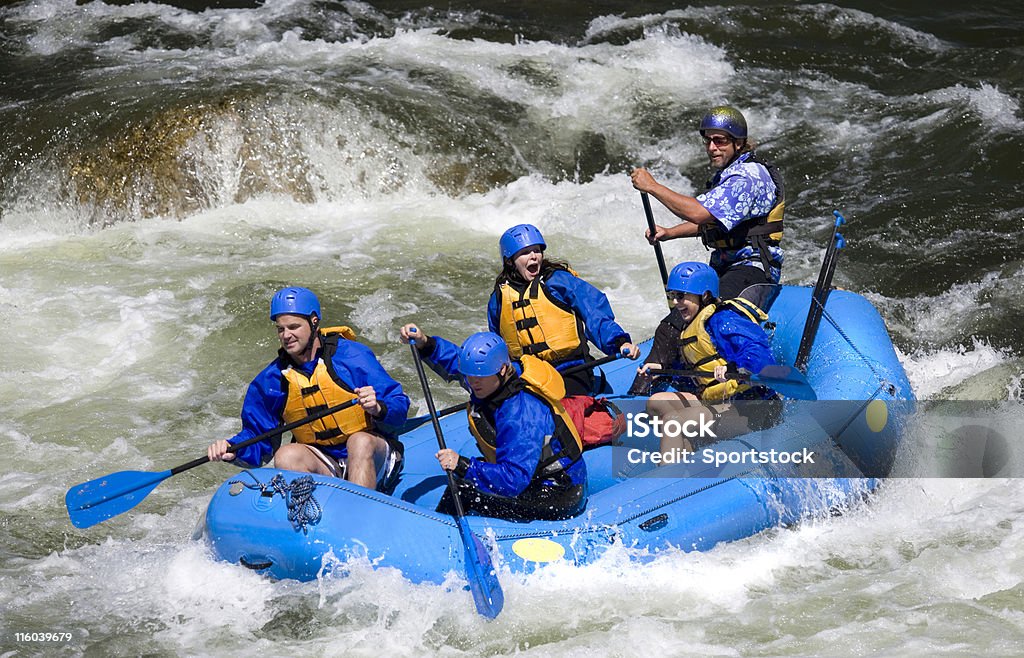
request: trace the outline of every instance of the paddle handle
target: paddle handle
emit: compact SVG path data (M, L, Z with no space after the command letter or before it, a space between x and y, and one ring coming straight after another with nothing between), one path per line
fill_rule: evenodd
M332 414L337 413L358 403L357 397L337 405L321 410L303 418L283 425L231 446L233 454L241 449L260 442ZM170 469L170 475L173 476L211 461L207 455Z
M655 241L653 245L655 252L663 285L667 286L668 280L668 273L660 241ZM652 237L655 235L656 229L648 193L646 192L641 192L641 197L647 221L649 232Z

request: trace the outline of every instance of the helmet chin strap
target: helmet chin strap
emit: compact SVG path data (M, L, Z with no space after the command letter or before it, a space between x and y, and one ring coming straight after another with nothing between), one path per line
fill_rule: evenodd
M309 338L301 353L306 354L311 358L313 355L313 346L314 342L317 338L318 334L319 318L314 314L307 318L311 330Z

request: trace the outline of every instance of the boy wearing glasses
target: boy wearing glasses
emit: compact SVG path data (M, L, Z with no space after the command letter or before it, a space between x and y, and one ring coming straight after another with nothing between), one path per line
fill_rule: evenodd
M779 283L784 255L779 245L782 237L784 204L784 187L781 175L775 167L755 154L748 138L745 117L731 106L719 106L709 110L701 120L699 129L710 163L716 171L705 192L695 197L678 193L657 182L645 168L639 168L630 173L634 188L652 195L684 222L671 227L657 226L654 235L647 235L650 242L698 236L711 251L710 265L718 273L722 299L736 298L749 285Z

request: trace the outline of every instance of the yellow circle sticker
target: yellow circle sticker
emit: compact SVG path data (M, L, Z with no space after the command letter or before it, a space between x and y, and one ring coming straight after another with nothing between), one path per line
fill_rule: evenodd
M564 556L565 550L563 546L553 541L542 538L526 538L515 541L512 546L512 549L515 554L526 560L534 562L550 562L561 559Z
M874 400L868 404L865 412L866 420L869 428L874 432L880 432L885 428L888 418L888 411L886 403L881 400Z

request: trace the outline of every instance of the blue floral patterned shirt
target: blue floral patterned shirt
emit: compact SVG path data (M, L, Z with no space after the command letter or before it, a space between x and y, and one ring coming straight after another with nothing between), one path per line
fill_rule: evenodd
M718 171L712 180L712 188L695 198L713 216L724 230L730 231L742 222L751 218L767 215L776 201L777 188L768 171L763 165L748 161L751 153L744 153L722 170ZM736 250L716 249L711 254L710 265L720 271L731 266L747 265L763 269L758 250L748 245ZM772 261L782 263L784 256L783 250L777 246L771 246L769 256ZM780 282L781 268L772 266L770 274L773 281Z

